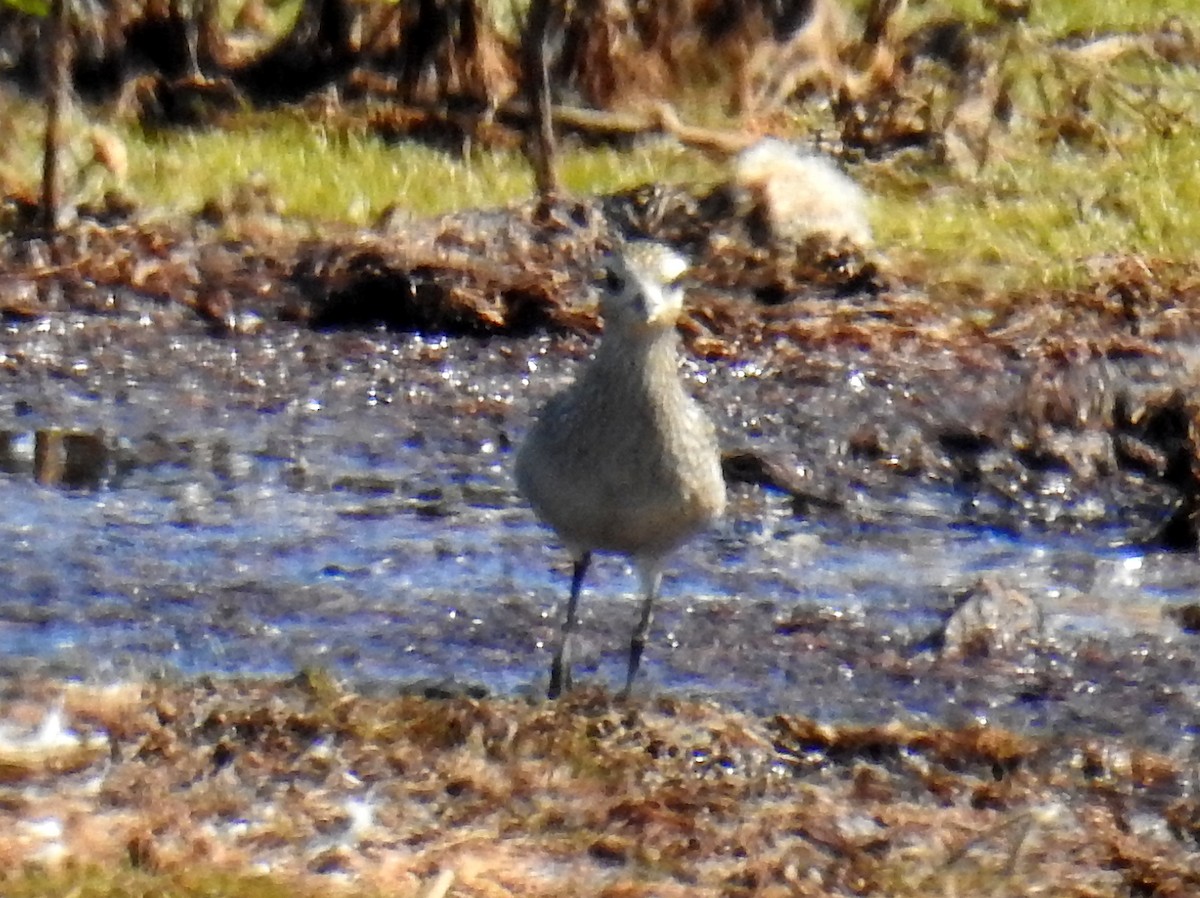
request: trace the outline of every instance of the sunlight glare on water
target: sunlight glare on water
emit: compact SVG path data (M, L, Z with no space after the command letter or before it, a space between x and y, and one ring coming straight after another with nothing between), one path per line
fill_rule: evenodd
M0 657L10 669L36 667L91 678L155 673L286 674L311 664L366 684L450 677L507 692L541 689L567 586L567 559L512 491L511 458L533 404L526 382L534 370L544 392L567 378L571 364L538 348L494 362L473 344L414 340L384 353L376 342L348 339L327 367L337 373L275 398L261 383L223 392L205 384L202 364L184 378L124 391L39 385L11 398L34 411L9 423L8 473L0 474ZM752 640L797 608L862 616L913 642L938 624L957 593L990 572L1043 601L1052 626L1089 632L1135 632L1162 628L1162 605L1190 600L1200 585L1193 558L1114 549L1107 533L1012 532L973 521L968 498L948 489L904 479L890 494L859 493L845 513L797 516L779 496L739 485L730 518L671 557L655 632L672 635L647 654L650 676L660 684L738 700L791 686L743 652L744 669L701 669L689 654L705 625L721 638ZM589 577L582 607L583 666L616 683L636 611L634 578L623 559L598 558ZM98 433L107 453L98 483L78 489L41 485L32 476L31 428L49 423ZM303 347L281 344L260 351L277 360L301 357ZM221 343L200 345L217 373ZM708 367L704 380L751 382Z

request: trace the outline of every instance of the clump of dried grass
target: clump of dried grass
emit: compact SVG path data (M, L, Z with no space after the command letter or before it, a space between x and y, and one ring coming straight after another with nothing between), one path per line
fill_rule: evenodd
M1021 737L994 727L842 726L783 716L767 720L668 697L623 703L598 690L580 690L551 705L505 699L397 697L370 700L311 674L289 682L213 682L124 688L119 697L75 687L66 703L73 725L110 734L110 757L79 773L51 772L0 810L0 857L6 871L41 869L42 875L4 874L6 895L41 896L109 869L89 886L100 896L140 883L189 896L218 881L233 895L269 894L282 883L304 895L346 880L359 890L421 895L452 881L453 893L538 896L825 894L916 895L952 888L1046 890L1071 898L1119 888L1182 889L1199 887L1187 844L1199 809L1178 761L1113 741ZM57 698L60 686L32 682L3 700L7 712ZM62 821L55 837L73 864L63 869L45 853L47 828L29 829L38 820ZM1145 825L1149 814L1180 835L1165 840Z
M789 0L783 3L762 2L729 3L718 0L679 0L669 3L641 2L568 3L561 25L561 47L554 69L558 88L575 92L584 103L604 109L625 106L651 99L676 97L700 87L726 98L728 107L735 112L769 109L807 89L831 90L840 85L845 75L841 57L847 38L847 16L835 0Z

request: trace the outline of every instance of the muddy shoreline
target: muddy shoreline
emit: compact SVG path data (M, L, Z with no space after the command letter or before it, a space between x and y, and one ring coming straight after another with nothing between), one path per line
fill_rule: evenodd
M1196 379L1200 272L1194 265L1142 259L1095 259L1090 286L1028 295L952 295L945 284L925 285L918 269L900 271L882 255L815 243L752 242L735 210L711 223L693 200L674 217L642 218L646 198L637 190L595 202L562 204L549 212L518 208L405 223L403 232L341 231L314 238L306 227L268 216L205 224L102 224L86 218L53 240L17 234L0 251L0 312L6 325L4 370L14 393L58 384L63 393L125 400L131 390L190 379L197 407L225 402L266 411L288 404L302 379L318 378L340 360L368 367L393 337L429 341L400 371L352 372L375 402L421 401L419 386L401 395L413 365L442 365L448 340L472 347L456 354L488 367L485 378L512 377L521 390L493 398L490 419L502 441L521 429L524 414L554 382L530 373L530 360L546 354L566 365L584 356L599 329L589 277L618 220L627 237L665 239L694 263L682 332L694 388L721 423L725 452L758 454L758 473L727 467L727 475L793 492L809 513L846 504L837 496L897 478L946 482L1012 505L1005 527L1128 525L1128 542L1148 545L1194 480L1175 469L1187 452L1188 394ZM57 411L18 397L1 422L11 430L42 422L68 429L82 422L52 420ZM1102 513L1077 521L1062 509L1087 494L1101 498ZM1043 498L1047 479L1062 496L1057 502ZM418 414L419 424L436 432L439 420Z
M500 541L534 565L555 564L553 552L529 556L539 537L508 528L529 516L510 491L508 452L534 409L587 353L598 329L587 280L614 218L632 235L666 238L691 254L685 376L720 428L734 503L729 525L680 560L679 605L666 611L673 682L705 690L706 672L733 672L722 695L750 712L769 713L775 701L798 713L869 723L896 714L1000 717L1007 726L1058 728L1096 719L1095 732L1135 731L1160 748L1189 729L1197 647L1186 603L1141 599L1124 611L1093 588L1150 558L1146 586L1186 593L1191 556L1162 551L1195 538L1188 504L1195 486L1189 400L1200 278L1186 265L1099 261L1096 287L1058 296L933 299L881 257L836 247L749 242L739 220L702 224L684 214L640 220L645 196L637 191L589 204L468 214L410 225L402 234L343 232L315 240L276 218L251 218L226 227L81 223L54 240L13 239L3 253L6 467L14 484L30 477L100 501L149 484L161 488L167 527L220 526L252 513L255 489L332 496L339 520L417 520L427 527L408 550L394 541L359 564L403 567L406 556L464 555L427 613L418 599L404 614L417 669L434 678L458 679L444 652L484 653L480 674L500 677L499 693L539 690L536 680L502 675L505 656L542 653L554 630L545 592L523 593L509 566L473 570L472 528L500 524ZM790 595L807 574L794 560L823 538L883 546L882 565L923 566L960 549L959 533L995 546L1066 540L1077 546L1052 568L1009 585L1036 606L1061 601L1119 622L1101 632L1068 624L1021 635L994 659L985 641L963 683L938 653L920 650L975 582L962 571L897 591L894 578L848 587L856 601L795 608ZM211 553L183 569L82 577L87 592L135 594L137 577L162 578L177 633L220 608L266 603L318 623L351 601L338 590L367 569L332 560L300 589L253 575L204 586ZM5 606L11 629L44 626L74 600L69 586L18 576L23 586ZM625 623L599 607L588 625L597 636L593 666L605 665ZM265 668L213 655L218 670L278 673L331 658L300 653ZM343 650L351 678L364 687L397 675ZM725 590L701 602L688 602L693 569ZM499 573L517 592L498 606L485 582ZM155 503L114 520L154 528ZM364 627L388 627L384 605L370 604ZM794 703L795 686L830 681L827 700L818 687ZM282 555L313 551L271 533ZM1076 696L1069 684L1079 679L1106 687ZM1152 705L1160 712L1147 730L1136 719ZM872 682L838 685L838 669ZM61 657L47 671L78 675ZM154 657L156 636L133 656Z

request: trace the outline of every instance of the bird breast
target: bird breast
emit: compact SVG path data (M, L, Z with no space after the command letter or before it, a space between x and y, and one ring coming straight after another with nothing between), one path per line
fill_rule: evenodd
M603 347L577 382L546 405L522 448L517 463L518 484L536 512L573 550L604 550L644 556L663 555L723 513L725 493L714 429L702 410L679 384L673 334L637 348L622 342L617 353Z

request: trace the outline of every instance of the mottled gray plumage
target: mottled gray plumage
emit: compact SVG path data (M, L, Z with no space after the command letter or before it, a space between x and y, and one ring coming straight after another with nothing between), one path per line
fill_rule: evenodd
M575 558L575 569L561 644L551 672L550 695L555 697L570 684L570 651L579 591L593 550L630 555L638 569L643 589L642 617L632 639L626 689L631 688L639 663L661 577L662 562L673 549L723 514L725 491L714 428L702 410L683 388L679 380L676 323L681 310L682 291L673 284L686 267L680 256L659 244L633 243L609 257L601 304L606 332L594 358L572 385L546 403L517 455L516 483L539 517L555 530Z

